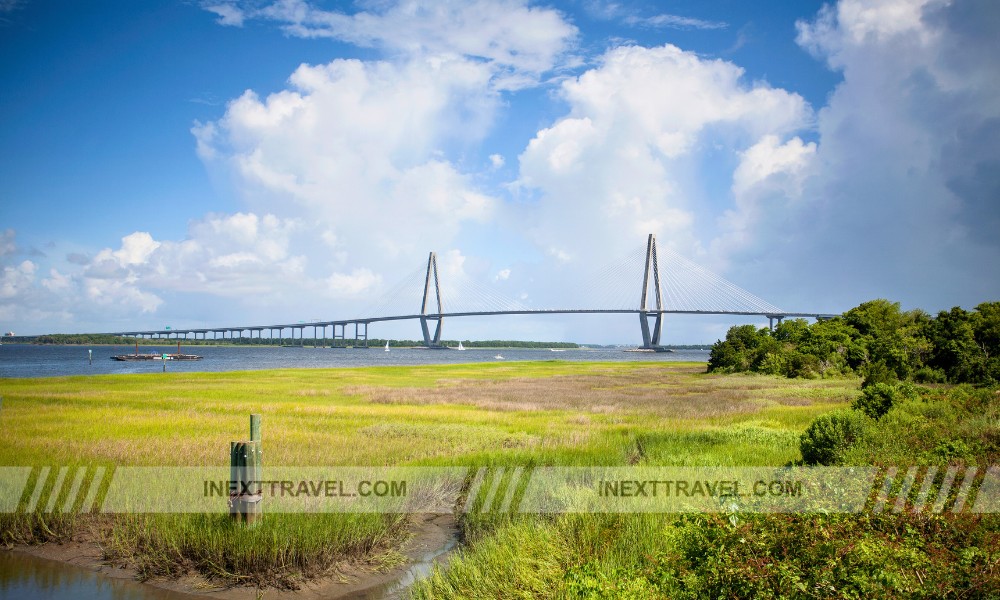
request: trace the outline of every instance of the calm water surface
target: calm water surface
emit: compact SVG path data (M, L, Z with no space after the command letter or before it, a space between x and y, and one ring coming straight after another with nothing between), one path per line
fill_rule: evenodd
M210 372L291 368L318 368L499 362L498 354L506 361L543 360L590 361L708 361L708 350L680 350L668 353L625 352L622 348L554 351L546 349L469 349L464 351L393 348L388 352L381 348L355 349L299 347L252 347L182 346L182 352L201 355L201 361L166 361L167 372ZM134 347L90 346L70 346L6 344L0 346L0 377L43 377L73 375L162 372L162 361L123 362L111 360L112 355L134 353ZM171 353L177 350L176 345L148 346L140 345L140 352ZM88 358L88 350L92 350L92 364Z
M7 551L0 551L0 600L35 600L39 599L76 600L192 600L193 596L161 589L128 580L116 579L101 575L85 568Z

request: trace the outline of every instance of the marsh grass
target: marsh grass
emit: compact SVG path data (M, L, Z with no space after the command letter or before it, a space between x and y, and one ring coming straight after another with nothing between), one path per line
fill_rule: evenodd
M570 465L781 465L798 458L798 435L816 415L848 404L858 391L855 379L799 381L757 375L710 376L699 363L576 363L546 362L342 369L102 376L0 380L2 397L0 460L1 465L225 466L230 442L246 436L249 413L262 413L265 465L295 466L452 465L461 466ZM269 515L254 529L235 528L225 515L126 515L113 518L35 513L1 516L0 535L5 544L60 540L86 529L103 542L109 559L134 565L143 577L170 576L192 571L226 582L290 587L303 579L333 572L346 564L388 565L400 559L396 550L406 537L407 519L391 515ZM437 573L434 581L460 598L465 580L513 585L517 595L531 595L565 572L567 551L580 552L582 541L607 528L606 517L591 516L572 521L471 516L461 523L474 553L455 560L448 583ZM663 531L654 517L637 516L619 523L638 536L607 565L625 568L635 560L635 551Z
M253 527L246 527L232 522L227 514L155 515L123 515L102 532L102 545L107 559L116 563L124 563L135 569L141 579L177 576L196 571L216 580L260 586L267 585L295 589L306 579L335 573L348 557L365 560L372 568L387 568L403 562L395 548L406 538L407 517L396 514L270 514Z

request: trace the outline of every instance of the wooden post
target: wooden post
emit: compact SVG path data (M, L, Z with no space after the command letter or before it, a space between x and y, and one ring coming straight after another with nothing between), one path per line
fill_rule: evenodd
M255 462L257 469L257 482L263 479L262 464L262 448L261 425L261 414L250 414L250 440L255 443L254 449L255 451ZM260 494L260 490L255 493Z
M245 473L244 480L250 492L244 496L243 518L248 525L256 522L261 514L261 502L262 498L261 491L259 463L260 451L260 443L255 441L249 441L246 446Z
M230 455L230 516L236 522L241 522L250 525L257 521L262 513L262 491L261 478L262 446L260 438L260 415L253 414L251 418L251 440L231 442Z
M240 483L239 463L237 451L238 442L234 441L230 443L230 469L229 492L229 504L230 516L234 521L239 520L238 500L240 493L239 481Z
M258 414L250 414L250 440L252 441L261 442L261 416Z

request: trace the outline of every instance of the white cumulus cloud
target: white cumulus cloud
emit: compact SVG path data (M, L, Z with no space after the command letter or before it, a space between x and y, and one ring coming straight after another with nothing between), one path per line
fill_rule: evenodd
M809 125L812 119L810 108L799 95L743 79L743 70L730 62L706 59L668 44L658 48L622 47L610 50L596 67L564 83L560 92L570 107L567 115L533 137L520 157L519 189L537 197L537 203L524 217L537 243L563 262L578 260L590 266L601 256L616 255L641 244L647 233L658 233L666 243L692 253L700 247L695 232L698 216L713 212L696 200L705 183L698 178L699 161L721 144L733 157L768 136L778 140Z
M499 88L516 88L534 83L541 74L555 67L577 36L577 29L555 9L531 6L522 0L412 0L372 3L369 9L353 13L322 9L304 0L282 0L261 6L249 6L245 3L232 3L205 7L219 16L224 24L240 24L249 17L278 22L289 35L308 38L330 38L362 46L380 48L410 56L466 56L485 62L496 75Z
M765 287L783 291L782 306L816 304L817 290L823 290L820 309L844 309L874 297L890 297L932 311L957 305L972 306L996 296L995 282L1000 280L1000 245L995 234L1000 223L997 199L1000 187L1000 62L1000 44L994 32L1000 25L1000 6L983 1L889 0L874 3L844 0L821 11L815 20L798 23L798 42L844 76L817 117L818 139L814 148L800 144L769 144L744 155L734 189L738 207L726 223L740 236L739 245L726 238L716 242L733 250L729 258Z

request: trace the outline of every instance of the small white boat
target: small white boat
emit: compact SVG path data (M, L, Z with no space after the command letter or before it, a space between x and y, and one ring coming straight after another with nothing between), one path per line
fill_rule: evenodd
M384 350L385 352L389 352L390 350L389 346L389 342L387 340Z
M504 358L502 355L498 354L494 357L497 360L504 360Z
M460 341L457 348L459 350L465 350L465 349L461 341Z

